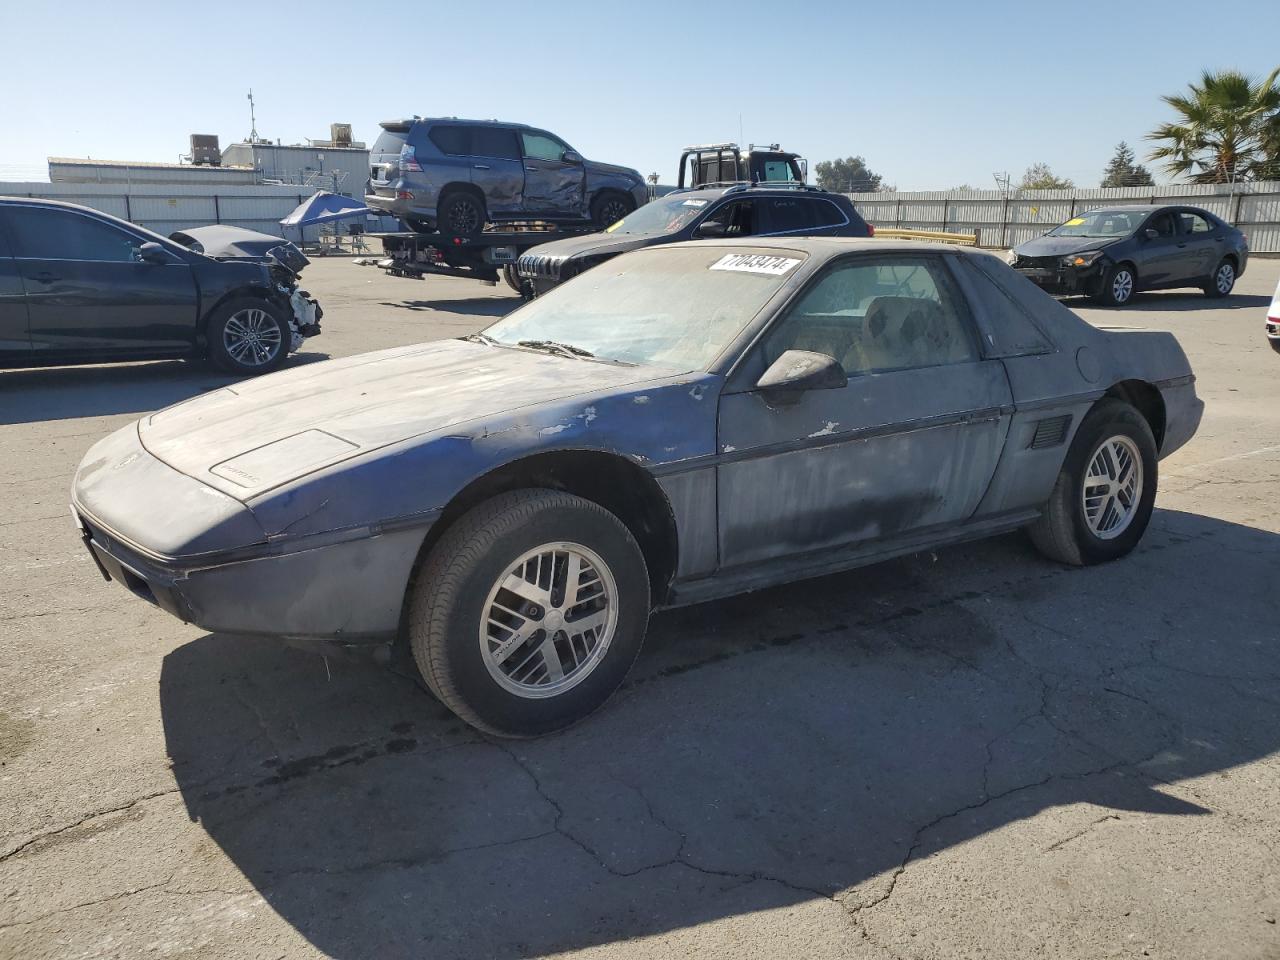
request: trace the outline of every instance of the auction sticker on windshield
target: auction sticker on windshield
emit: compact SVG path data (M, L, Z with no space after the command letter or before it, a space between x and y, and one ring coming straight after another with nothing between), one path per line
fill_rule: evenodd
M757 273L778 276L784 275L803 261L797 258L757 254L730 254L723 257L708 268L712 270L718 270Z

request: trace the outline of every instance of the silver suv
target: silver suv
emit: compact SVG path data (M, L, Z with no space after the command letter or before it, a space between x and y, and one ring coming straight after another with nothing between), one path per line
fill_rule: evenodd
M593 223L605 228L647 201L647 187L637 170L588 160L554 134L521 124L436 118L415 118L382 122L382 132L371 151L371 175L365 201L373 209L395 216L415 230L470 238L480 234L486 223L530 219Z

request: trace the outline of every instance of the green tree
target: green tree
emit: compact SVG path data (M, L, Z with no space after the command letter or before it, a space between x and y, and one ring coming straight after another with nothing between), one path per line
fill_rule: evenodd
M833 192L878 192L881 188L882 176L874 173L868 168L862 156L818 162L814 168L817 185L822 189Z
M1190 83L1188 93L1166 96L1161 99L1178 114L1176 121L1161 124L1145 138L1160 145L1150 153L1150 159L1161 161L1170 173L1198 183L1218 183L1266 177L1280 158L1280 90L1276 83L1280 71L1279 67L1261 81L1237 71L1203 72L1199 83Z
M1064 190L1074 188L1075 184L1070 179L1058 177L1052 171L1047 163L1035 163L1027 168L1019 185L1021 190L1042 190L1053 189Z
M1153 179L1149 171L1142 164L1137 164L1135 154L1125 141L1121 141L1116 148L1115 153L1105 169L1101 187L1147 186L1153 184Z

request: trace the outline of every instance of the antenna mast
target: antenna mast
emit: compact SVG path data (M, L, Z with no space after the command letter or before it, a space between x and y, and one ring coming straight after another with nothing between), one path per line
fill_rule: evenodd
M256 143L259 139L256 127L256 119L254 101L252 90L250 88L247 98L249 102L251 115L251 131L249 137L249 143Z

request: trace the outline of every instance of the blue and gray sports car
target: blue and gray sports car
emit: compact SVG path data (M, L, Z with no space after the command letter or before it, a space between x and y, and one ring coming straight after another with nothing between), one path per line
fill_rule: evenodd
M301 367L218 390L143 418L94 445L77 471L72 500L84 540L104 575L175 615L208 630L276 636L323 645L384 645L404 635L430 688L464 720L494 734L528 736L564 727L599 706L621 682L640 650L650 613L1022 527L1045 555L1070 565L1109 561L1132 551L1148 525L1160 460L1193 436L1203 411L1186 357L1171 334L1096 330L988 253L909 242L788 238L678 244L624 254L527 304L479 334Z

